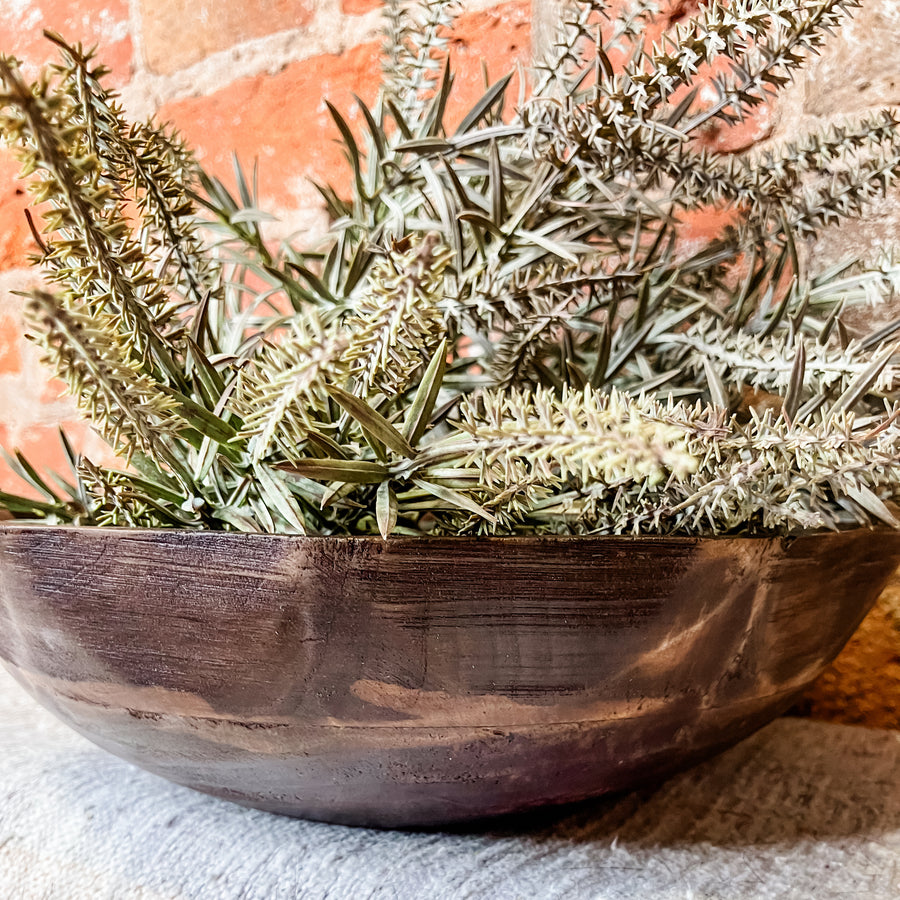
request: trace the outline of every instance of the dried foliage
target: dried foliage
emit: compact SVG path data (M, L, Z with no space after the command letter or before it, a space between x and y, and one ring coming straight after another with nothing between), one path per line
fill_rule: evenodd
M845 314L855 306L889 303L900 284L900 269L889 256L868 265L855 261L809 276L796 246L884 193L900 171L900 131L887 111L741 157L712 153L699 139L710 122L739 122L789 81L858 0L737 0L710 3L648 45L641 36L658 22L655 3L636 0L614 15L602 0L569 3L556 44L514 109L508 100L511 75L491 84L459 123L447 120L454 79L447 51L456 9L448 0L390 0L386 9L383 91L372 109L360 103L361 137L330 107L353 174L351 196L319 185L334 223L325 242L312 252L267 242L253 175L235 166L236 189L200 171L178 136L152 123L128 123L90 54L57 38L62 61L30 85L14 60L0 57L0 129L20 155L36 201L46 204L36 258L50 287L29 300L30 333L95 425L130 465L123 471L103 470L67 449L77 479L44 478L18 453L7 460L41 499L0 495L0 504L17 517L92 524L328 534L605 533L776 533L900 522L899 319L868 334L853 332ZM686 216L713 207L731 224L699 249L683 239Z

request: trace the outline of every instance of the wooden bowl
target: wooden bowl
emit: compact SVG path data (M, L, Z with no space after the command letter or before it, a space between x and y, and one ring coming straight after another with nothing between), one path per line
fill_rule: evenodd
M562 538L428 539L310 538L168 531L4 526L0 526L0 658L35 698L96 744L174 782L264 810L334 822L382 826L430 826L587 798L663 776L740 740L785 709L840 651L900 560L900 534L862 531L781 539Z

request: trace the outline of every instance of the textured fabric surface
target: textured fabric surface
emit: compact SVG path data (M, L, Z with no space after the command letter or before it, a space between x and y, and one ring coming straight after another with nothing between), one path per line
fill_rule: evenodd
M788 719L779 720L743 744L653 790L475 830L434 833L380 832L292 820L245 809L168 784L96 749L37 707L5 673L0 672L0 897L4 900L232 900L411 898L494 900L568 898L658 900L673 898L863 898L881 900L900 897L900 739L896 733Z

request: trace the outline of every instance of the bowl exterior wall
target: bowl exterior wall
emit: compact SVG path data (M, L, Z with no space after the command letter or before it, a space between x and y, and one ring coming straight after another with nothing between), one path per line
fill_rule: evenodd
M181 784L271 811L352 824L392 826L433 825L582 799L666 774L746 736L787 706L841 650L900 560L900 535L857 532L786 539L538 538L373 540L88 529L6 527L0 530L0 658L28 690L72 726L108 750Z

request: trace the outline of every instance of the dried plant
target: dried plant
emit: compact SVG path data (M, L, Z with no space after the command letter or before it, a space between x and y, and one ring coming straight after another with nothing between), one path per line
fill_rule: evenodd
M102 469L65 447L77 478L42 477L19 453L6 458L40 499L0 494L0 504L15 516L87 524L332 534L599 533L774 533L900 523L900 399L898 395L900 318L867 334L852 330L848 310L893 301L900 275L892 257L807 274L796 245L829 224L857 215L900 174L900 130L887 111L740 157L710 152L699 139L710 122L739 122L789 82L858 0L739 0L706 3L695 17L664 29L653 2L636 0L614 15L602 0L568 3L555 46L514 109L507 100L512 76L495 81L457 124L447 120L454 79L447 50L456 8L447 0L387 3L383 90L372 109L361 104L362 138L330 107L352 169L352 192L318 186L334 222L322 247L309 251L265 241L254 179L235 166L236 190L200 170L178 136L157 124L128 122L90 54L52 34L62 61L30 85L13 59L0 58L2 133L18 150L36 200L46 204L36 257L49 285L29 300L29 332L91 420L129 464L120 471ZM686 215L713 207L729 222L715 240L693 250L683 239ZM662 28L652 46L640 39L648 27Z

